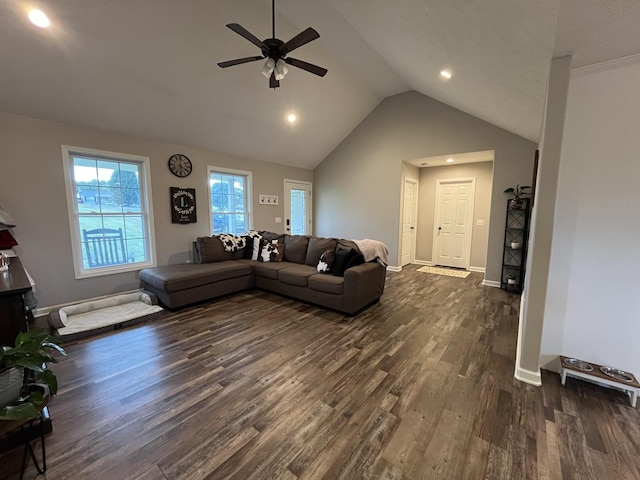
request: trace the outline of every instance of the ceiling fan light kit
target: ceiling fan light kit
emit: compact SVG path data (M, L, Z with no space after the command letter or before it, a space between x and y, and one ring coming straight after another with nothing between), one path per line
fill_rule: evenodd
M310 63L287 56L290 52L318 38L318 32L310 27L292 38L287 43L275 38L275 0L272 0L272 37L262 41L239 24L233 23L225 25L230 29L260 48L262 56L245 57L217 63L221 68L225 68L245 63L266 59L262 69L262 74L269 79L269 88L279 88L279 82L288 74L288 64L322 77L328 73L326 69Z

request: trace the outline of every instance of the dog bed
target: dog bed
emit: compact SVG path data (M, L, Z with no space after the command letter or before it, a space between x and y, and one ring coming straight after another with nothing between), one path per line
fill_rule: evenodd
M121 328L136 322L146 320L148 316L162 311L154 294L144 291L140 291L127 294L123 294L97 300L67 306L53 310L49 316L49 325L55 329L62 340L71 340L113 329Z

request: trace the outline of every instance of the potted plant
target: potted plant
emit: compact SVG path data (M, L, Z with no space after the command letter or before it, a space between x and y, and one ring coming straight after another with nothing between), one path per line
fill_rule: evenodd
M514 198L510 202L510 207L513 209L520 209L524 206L521 197L530 193L531 186L524 186L516 185L516 188L510 187L504 190L504 193L508 194L512 194Z
M54 373L45 367L50 363L57 363L57 359L53 356L55 352L66 355L57 338L52 336L44 329L34 329L19 333L15 341L15 346L0 346L0 393L5 395L4 400L0 400L0 420L23 420L37 417L40 413L40 409L48 392L52 396L56 394L58 386L57 379Z
M509 274L506 276L507 282L510 285L516 285L517 283L516 276L513 274Z

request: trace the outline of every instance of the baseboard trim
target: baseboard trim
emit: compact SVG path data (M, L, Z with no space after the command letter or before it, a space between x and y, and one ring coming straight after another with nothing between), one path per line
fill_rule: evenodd
M520 304L518 322L517 342L516 346L515 365L514 377L518 380L522 382L536 386L541 386L542 384L540 367L538 362L537 370L534 371L527 369L521 367L521 348L523 340L523 331L525 304L526 300L523 295L520 300Z
M519 366L516 366L514 377L518 380L531 385L536 386L540 386L542 385L540 369L536 372L520 368Z
M412 263L417 265L426 266L432 266L434 265L433 262L429 261L419 260L415 259Z
M33 311L34 317L39 317L47 315L52 311L56 309L64 307L81 303L93 301L111 297L115 295L120 295L132 293L140 291L140 289L131 290L115 293L110 294L86 299L79 300L62 304L39 308Z
M485 273L485 268L481 267L479 267L469 266L467 269L468 271L481 273Z
M402 270L402 266L387 266L387 271L396 272L401 272Z
M484 279L482 283L483 286L491 287L500 288L501 286L500 282L496 281L492 281L490 280Z

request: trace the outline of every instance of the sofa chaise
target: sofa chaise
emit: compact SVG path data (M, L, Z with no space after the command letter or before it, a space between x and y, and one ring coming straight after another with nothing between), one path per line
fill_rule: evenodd
M141 288L156 295L161 303L167 307L173 309L257 287L261 289L352 315L378 300L383 294L387 269L378 258L367 261L355 242L341 239L279 234L268 232L257 232L258 236L247 239L247 245L234 251L227 251L220 237L199 237L193 244L193 263L170 265L145 269L140 272ZM335 259L332 270L324 273L318 271L321 257ZM268 245L273 246L271 259L263 255Z

